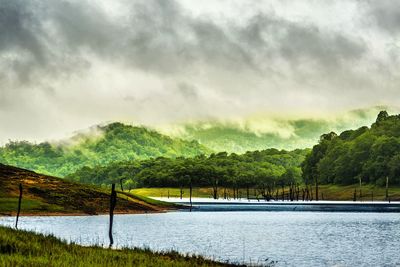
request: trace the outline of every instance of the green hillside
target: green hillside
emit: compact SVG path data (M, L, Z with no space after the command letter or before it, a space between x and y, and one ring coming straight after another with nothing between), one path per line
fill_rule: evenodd
M322 184L351 184L359 182L376 184L381 186L386 184L387 177L390 185L400 185L400 115L389 116L386 111L381 111L378 116L375 123L369 128L365 126L355 130L348 130L343 132L339 135L333 132L321 136L319 143L313 147L312 153L308 155L303 165L303 175L305 180L311 182L317 181Z
M15 214L17 209L19 194L19 184L23 185L23 195L21 209L22 214L94 214L105 213L109 211L110 191L97 187L70 182L59 178L40 174L11 166L0 164L0 215L8 215ZM119 192L115 212L132 213L157 212L166 210L174 207L160 202L156 203L124 192Z
M43 173L63 177L85 166L89 166L106 165L113 162L124 161L136 159L142 160L161 156L174 158L179 156L190 157L210 152L210 150L200 144L196 141L186 141L176 138L174 139L151 130L141 127L137 127L121 124L123 123L114 123L104 126L97 126L89 133L84 133L78 134L69 139L58 142L46 142L38 144L34 144L24 141L10 142L0 149L0 163L21 167Z

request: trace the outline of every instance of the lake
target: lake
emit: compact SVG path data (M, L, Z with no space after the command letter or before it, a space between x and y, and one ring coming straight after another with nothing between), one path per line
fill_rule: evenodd
M278 266L400 266L400 215L395 213L293 212L273 212L174 212L158 214L124 215L116 215L114 219L114 240L117 247L146 247L156 250L175 250L180 252L200 254L216 260L228 260L232 262L263 263L266 259L277 261ZM32 230L43 233L51 233L63 239L85 245L95 244L108 245L108 216L102 216L20 217L19 228ZM0 217L0 224L10 226L14 224L15 217Z

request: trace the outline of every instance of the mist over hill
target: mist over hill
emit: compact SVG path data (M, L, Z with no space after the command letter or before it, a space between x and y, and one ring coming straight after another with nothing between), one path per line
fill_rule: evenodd
M136 159L139 160L162 156L172 158L181 156L190 157L202 154L206 154L212 151L195 141L187 141L176 138L171 138L154 131L141 127L137 127L121 124L123 123L114 123L103 126L96 126L87 131L78 134L70 138L57 142L45 142L36 144L25 141L11 141L3 147L0 148L0 162L2 163L37 171L41 173L60 176L64 176L77 170L84 166L89 166L106 165L113 162L124 161Z
M367 108L358 109L332 115L322 114L319 116L288 117L282 116L258 116L245 119L229 120L218 120L196 121L188 123L184 123L162 129L159 129L165 134L189 140L195 140L204 145L216 151L224 151L234 153L244 153L248 151L263 150L269 148L292 150L299 148L310 148L317 142L323 133L332 131L339 132L371 124L380 110L385 109L392 111L397 109L379 106Z

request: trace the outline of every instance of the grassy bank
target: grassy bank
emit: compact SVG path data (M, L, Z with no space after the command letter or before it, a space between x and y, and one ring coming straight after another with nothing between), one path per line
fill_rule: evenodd
M68 244L52 236L46 236L25 231L19 231L4 227L0 227L0 266L179 266L235 266L233 265L214 262L200 257L193 257L183 256L177 253L154 253L148 250L134 249L125 249L119 250L107 249L100 247L84 247L73 244Z
M38 174L34 172L10 166L0 164L0 215L15 215L18 206L19 184L21 183L23 187L23 195L21 209L21 213L26 215L33 214L43 215L46 214L94 214L107 213L109 209L109 190L94 186L81 184L68 181L55 177ZM115 211L117 213L134 213L159 212L175 208L172 205L161 202L156 202L140 196L128 195L122 193L118 193L117 205Z
M364 201L381 201L385 200L385 188L371 185L363 185L361 188L361 198L360 195L360 188L358 184L344 186L340 185L319 185L319 193L320 199L329 200L353 200L354 192L356 189L356 199ZM135 194L150 197L180 197L180 188L139 188L131 191ZM212 188L194 188L192 197L202 197L208 198L212 196ZM391 201L400 201L400 187L389 187L389 197ZM253 189L249 189L250 197L260 197L262 196ZM246 189L239 189L239 195L244 198L246 195ZM185 187L183 197L189 197L189 189ZM227 189L227 193L232 199L233 195L233 189ZM219 191L219 196L223 198L223 190L222 187ZM285 188L285 192L289 193L289 188ZM279 199L281 196L281 189L279 189ZM300 200L301 198L301 192L300 194Z

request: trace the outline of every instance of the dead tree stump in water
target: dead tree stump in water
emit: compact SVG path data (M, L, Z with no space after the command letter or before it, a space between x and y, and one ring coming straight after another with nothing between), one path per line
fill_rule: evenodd
M110 216L109 231L109 235L110 243L109 248L111 248L114 242L112 233L113 219L113 215L116 204L116 197L117 195L115 189L115 184L112 184L112 188L110 198Z
M21 208L22 196L22 185L20 182L19 187L19 196L18 207L16 219L15 228L18 229L18 222Z

